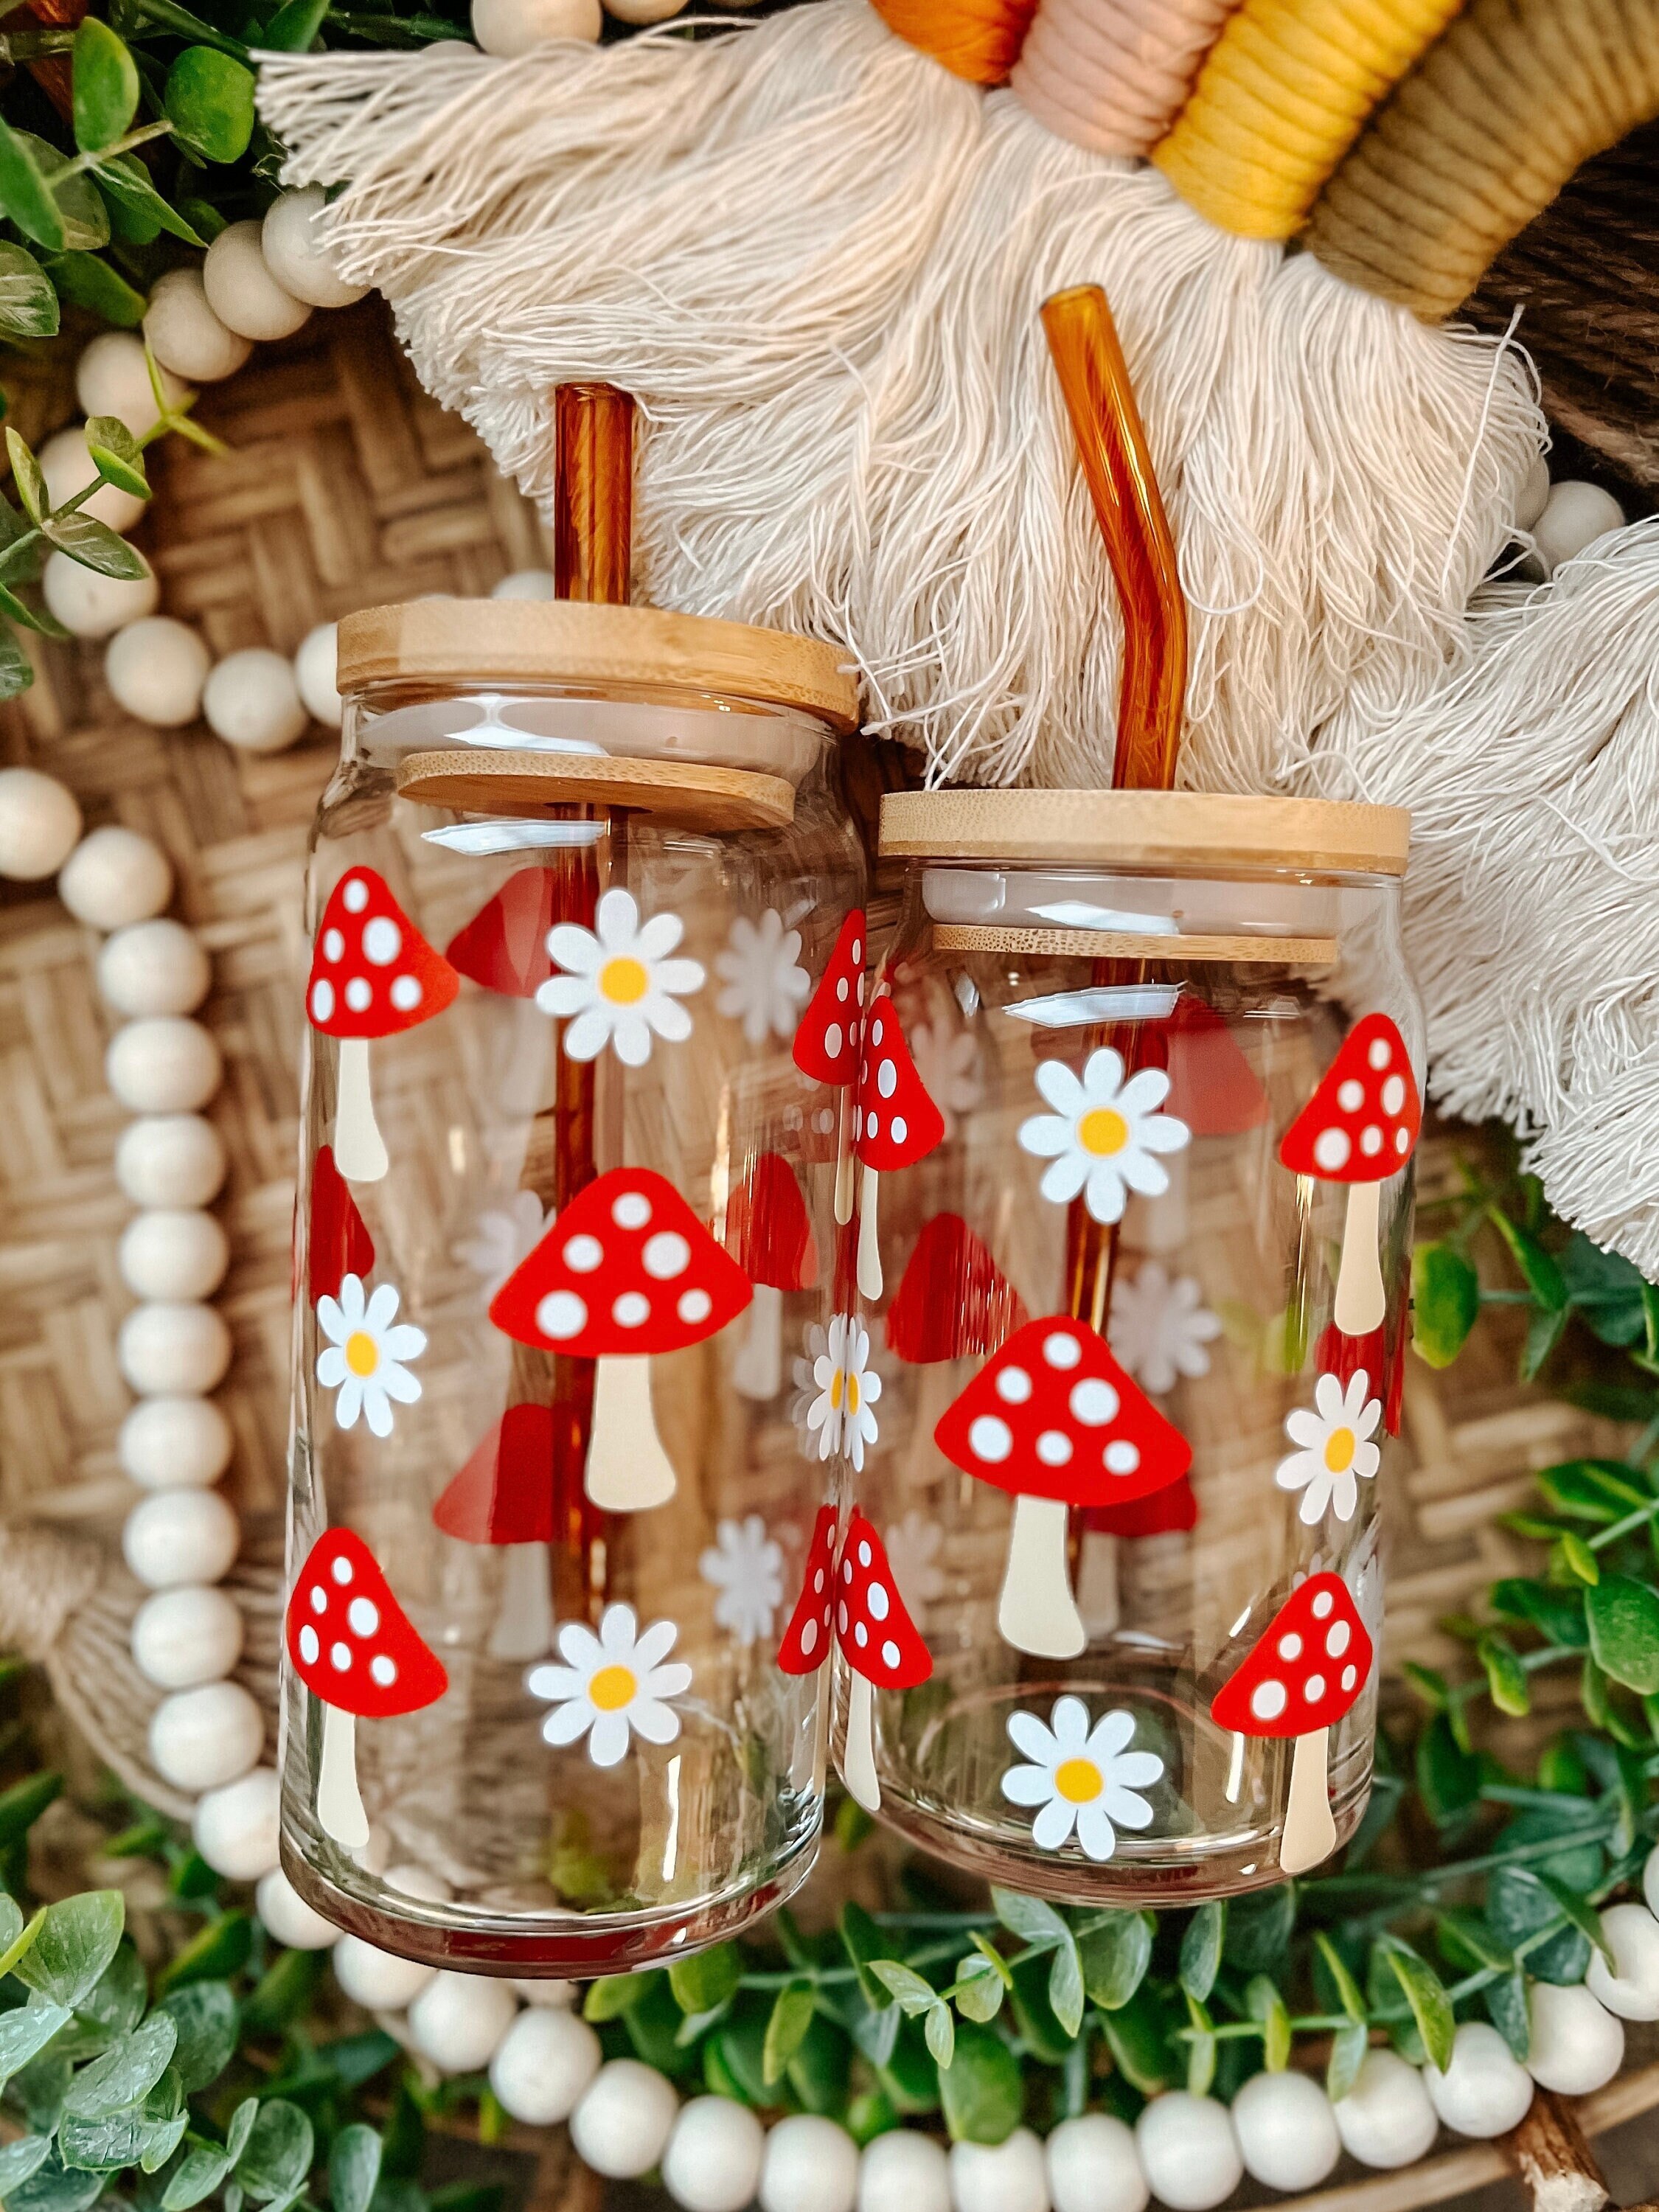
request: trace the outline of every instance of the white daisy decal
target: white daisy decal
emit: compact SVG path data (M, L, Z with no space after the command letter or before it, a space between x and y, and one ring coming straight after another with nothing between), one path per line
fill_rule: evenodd
M747 1042L758 1047L773 1032L786 1041L794 1035L801 1007L811 991L811 977L798 961L802 941L798 929L786 929L781 914L769 907L756 924L740 914L733 919L726 947L714 958L715 971L724 982L716 1001L718 1012L741 1022Z
M818 1394L806 1412L809 1428L817 1433L818 1458L827 1460L836 1449L843 1449L857 1471L862 1472L866 1448L875 1442L879 1429L872 1407L882 1392L882 1377L868 1365L870 1342L867 1328L855 1316L836 1315L830 1323L825 1352L814 1361L813 1377Z
M558 1648L566 1664L544 1663L529 1670L525 1684L531 1694L555 1704L541 1726L544 1737L552 1747L568 1747L587 1735L589 1756L600 1767L616 1766L626 1755L633 1732L653 1744L664 1745L677 1739L682 1723L667 1702L690 1686L692 1670L686 1663L663 1664L678 1634L676 1623L660 1620L640 1634L633 1607L617 1602L605 1608L597 1636L581 1623L567 1623L558 1631Z
M1044 1061L1036 1072L1036 1088L1054 1112L1030 1117L1020 1127L1018 1141L1027 1152L1052 1162L1041 1180L1042 1195L1062 1205L1084 1193L1088 1212L1098 1223L1109 1225L1121 1219L1129 1191L1156 1198L1169 1188L1169 1176L1156 1156L1181 1151L1190 1141L1190 1129L1182 1120L1158 1111L1169 1091L1170 1079L1163 1069L1145 1068L1125 1079L1123 1059L1109 1047L1091 1054L1080 1079L1061 1061Z
M937 1561L944 1534L939 1526L913 1508L896 1523L890 1524L884 1534L890 1569L907 1608L914 1613L944 1594L946 1580Z
M970 1112L981 1103L984 1090L977 1073L977 1047L970 1030L951 1028L947 1017L933 1024L917 1023L907 1036L913 1060L926 1089L940 1110L946 1139L954 1133L958 1115Z
M1220 1319L1201 1304L1201 1287L1194 1277L1184 1275L1171 1279L1160 1262L1148 1259L1132 1278L1121 1273L1113 1282L1108 1332L1109 1346L1129 1375L1151 1394L1171 1389L1178 1376L1194 1378L1207 1374L1211 1362L1206 1346L1223 1333Z
M739 1644L746 1647L771 1635L775 1611L783 1603L781 1546L769 1535L761 1515L751 1512L742 1520L723 1519L717 1523L715 1544L703 1550L699 1561L700 1576L720 1591L713 1609L715 1623L731 1632Z
M1141 1831L1152 1826L1152 1810L1137 1792L1158 1782L1164 1771L1164 1760L1155 1753L1128 1749L1136 1728L1133 1715L1122 1710L1109 1711L1091 1729L1086 1704L1073 1695L1058 1698L1047 1726L1033 1713L1017 1710L1007 1721L1010 1740L1030 1763L1011 1767L1002 1777L1002 1793L1012 1804L1038 1808L1032 1827L1032 1840L1042 1850L1059 1850L1074 1834L1085 1856L1103 1863L1115 1852L1118 1829Z
M825 1447L821 1441L822 1414L816 1423L811 1416L819 1395L817 1376L817 1364L827 1356L829 1343L828 1331L823 1324L809 1323L803 1336L803 1352L792 1361L791 1377L794 1392L789 1409L801 1455L809 1460L827 1459L835 1444Z
M520 1189L503 1207L489 1209L478 1216L470 1238L458 1248L458 1256L483 1279L484 1301L489 1302L541 1238L552 1215L532 1190Z
M593 932L571 923L559 924L548 933L547 951L564 974L550 978L537 990L536 1003L545 1013L570 1021L562 1045L570 1060L593 1060L609 1042L625 1066L642 1066L651 1056L653 1034L669 1042L682 1042L691 1034L692 1018L679 1000L702 988L705 969L696 960L670 957L684 935L684 923L673 913L659 913L641 922L636 902L625 889L608 890L598 902Z
M1357 1480L1375 1478L1380 1463L1379 1447L1370 1440L1382 1416L1381 1401L1367 1397L1370 1379L1363 1368L1353 1374L1346 1386L1334 1373L1321 1374L1315 1387L1315 1410L1297 1407L1285 1418L1287 1437L1300 1449L1284 1458L1275 1470L1275 1481L1284 1491L1302 1491L1298 1518L1311 1528L1332 1508L1343 1523L1352 1519L1357 1508Z
M334 1419L341 1430L352 1429L361 1415L376 1437L390 1436L393 1426L392 1401L411 1404L421 1396L421 1384L405 1364L425 1351L426 1332L411 1324L396 1322L400 1295L394 1286L383 1283L367 1298L362 1279L348 1273L341 1283L337 1297L325 1295L318 1301L318 1321L329 1341L317 1358L317 1379L325 1388L337 1390Z

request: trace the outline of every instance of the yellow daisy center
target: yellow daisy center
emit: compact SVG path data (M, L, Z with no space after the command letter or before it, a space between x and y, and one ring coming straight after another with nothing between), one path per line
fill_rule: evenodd
M1054 1771L1054 1784L1058 1795L1072 1804L1079 1805L1091 1802L1101 1794L1103 1780L1097 1766L1087 1758L1074 1757L1061 1763Z
M351 1373L360 1377L368 1377L374 1373L380 1363L380 1349L374 1338L366 1331L359 1329L348 1337L343 1348L346 1363Z
M848 1378L842 1370L837 1368L832 1375L829 1395L831 1407L837 1411L841 1409Z
M1358 1442L1352 1431L1346 1426L1340 1426L1332 1431L1325 1444L1323 1455L1326 1467L1334 1474L1346 1471L1352 1464Z
M859 1381L855 1375L848 1372L845 1377L846 1412L850 1414L855 1414L859 1412L860 1398Z
M623 1709L632 1701L637 1692L637 1679L630 1668L620 1663L612 1663L597 1671L587 1686L590 1702L600 1711L610 1712Z
M1096 1157L1109 1157L1121 1151L1128 1140L1129 1128L1126 1119L1113 1109L1103 1107L1092 1109L1083 1116L1078 1126L1079 1139L1086 1152Z
M599 991L605 999L617 1004L633 1005L645 995L649 987L649 976L644 963L630 957L618 957L607 961L599 972L598 981Z

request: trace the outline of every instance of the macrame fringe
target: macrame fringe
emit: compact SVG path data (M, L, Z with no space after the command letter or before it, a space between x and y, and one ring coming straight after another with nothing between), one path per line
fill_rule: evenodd
M1360 706L1341 716L1304 785L1311 793L1410 805L1414 823L1406 901L1407 953L1427 1010L1431 1091L1444 1109L1471 1120L1498 1115L1519 1125L1551 1203L1563 1217L1655 1278L1659 1272L1659 517L1606 537L1534 591L1497 586L1471 615L1468 654L1440 687L1401 717L1368 718Z

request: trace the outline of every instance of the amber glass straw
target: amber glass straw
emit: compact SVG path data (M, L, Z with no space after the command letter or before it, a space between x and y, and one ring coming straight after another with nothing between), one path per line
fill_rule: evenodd
M627 605L630 598L635 401L629 394L604 382L562 384L555 390L556 470L552 524L555 598L610 605Z
M1121 605L1125 641L1112 787L1122 789L1169 789L1174 782L1187 676L1187 622L1175 548L1121 346L1104 291L1091 284L1054 294L1042 307L1043 325Z

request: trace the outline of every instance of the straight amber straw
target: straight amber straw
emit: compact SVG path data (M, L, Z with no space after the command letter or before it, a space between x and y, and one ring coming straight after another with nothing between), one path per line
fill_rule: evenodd
M555 389L556 465L552 522L553 558L556 599L623 605L630 600L635 403L630 395L603 381L562 385Z

